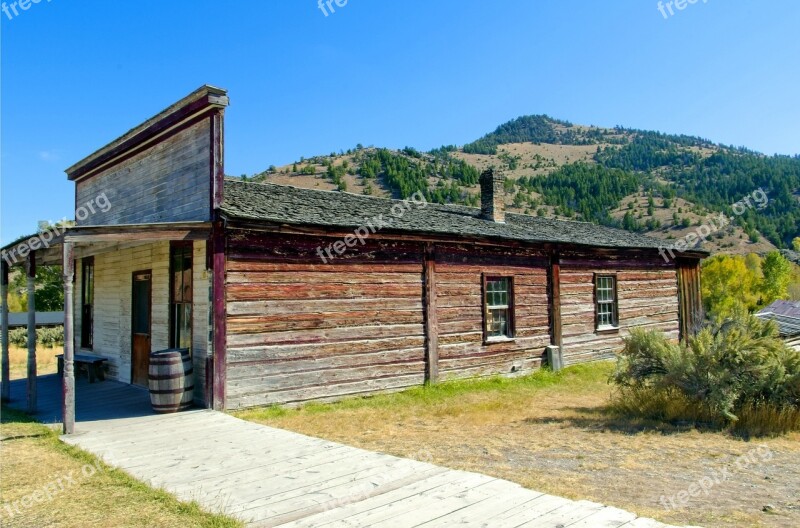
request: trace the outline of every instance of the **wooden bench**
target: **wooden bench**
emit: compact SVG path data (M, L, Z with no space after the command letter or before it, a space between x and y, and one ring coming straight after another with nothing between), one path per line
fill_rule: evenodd
M76 374L82 370L86 371L90 383L94 383L95 379L105 381L104 367L108 359L104 357L90 354L74 354L74 362ZM63 354L56 356L58 361L58 373L63 376L64 364Z

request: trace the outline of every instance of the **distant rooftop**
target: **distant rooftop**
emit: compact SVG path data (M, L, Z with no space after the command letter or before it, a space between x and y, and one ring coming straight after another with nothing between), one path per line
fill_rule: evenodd
M760 311L755 315L762 319L775 321L779 326L780 332L782 336L793 336L800 335L800 301L792 301L778 300Z

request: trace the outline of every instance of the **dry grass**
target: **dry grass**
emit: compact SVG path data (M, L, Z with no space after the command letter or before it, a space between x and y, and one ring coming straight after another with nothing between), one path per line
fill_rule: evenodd
M530 488L577 499L595 500L674 524L693 524L707 526L763 526L792 527L800 525L800 433L750 442L717 430L700 430L688 424L667 424L627 419L611 413L608 405L611 388L606 382L613 368L608 363L570 368L558 375L546 372L515 380L484 380L471 383L463 382L367 399L355 399L332 405L313 405L297 410L271 408L238 413L243 418L356 446L417 459L430 459L443 466L489 474L519 483ZM731 477L713 488L709 494L692 498L686 509L664 510L658 499L673 496L714 472L728 468ZM739 471L734 462L760 445L768 446L773 458ZM768 504L775 508L769 515L761 510Z
M204 513L196 504L182 503L167 493L155 490L117 470L110 468L84 452L61 443L55 433L47 427L29 420L24 415L3 409L3 415L0 439L0 493L2 500L0 511L0 525L7 527L53 526L83 528L88 526L119 527L204 527L215 528L242 526L238 522L223 516ZM45 489L51 489L52 500L47 500L44 495Z
M671 423L687 421L698 427L714 430L728 429L732 434L747 438L759 438L783 435L793 431L800 432L800 409L792 407L779 408L769 404L749 405L734 410L738 420L729 424L717 413L712 412L708 407L691 400L679 391L658 391L645 387L643 388L630 388L615 394L608 409L611 413L624 417L643 417L650 420Z
M57 361L55 356L63 353L63 347L46 348L41 346L37 346L37 371L39 375L53 374L57 372ZM9 351L10 371L10 376L12 380L25 378L27 374L27 361L28 353L26 348L19 348L11 346Z

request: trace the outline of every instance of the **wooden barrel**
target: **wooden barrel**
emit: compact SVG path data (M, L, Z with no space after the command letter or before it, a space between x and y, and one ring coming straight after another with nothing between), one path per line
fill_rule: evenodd
M173 413L185 410L191 407L193 399L193 365L188 349L172 349L151 353L149 369L149 389L152 406L155 412L160 414Z

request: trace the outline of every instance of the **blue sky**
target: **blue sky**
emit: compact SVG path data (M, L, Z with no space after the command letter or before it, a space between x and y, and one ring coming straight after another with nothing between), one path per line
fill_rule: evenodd
M469 142L518 115L541 113L583 124L632 127L698 135L727 144L741 145L770 153L800 153L800 37L800 3L795 0L701 0L662 16L655 0L459 0L351 0L326 17L314 0L114 0L43 0L10 17L0 12L2 23L0 239L3 243L35 230L37 220L73 217L73 187L62 170L206 82L229 89L232 102L226 117L226 172L233 175L250 174L306 156L364 145L427 149L444 144Z

